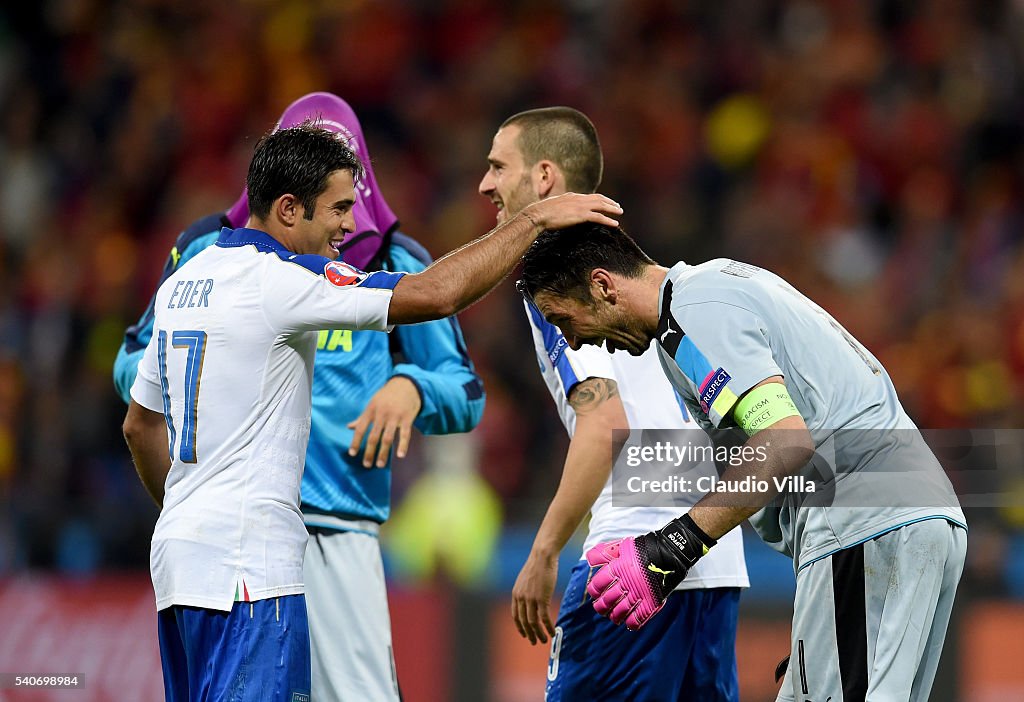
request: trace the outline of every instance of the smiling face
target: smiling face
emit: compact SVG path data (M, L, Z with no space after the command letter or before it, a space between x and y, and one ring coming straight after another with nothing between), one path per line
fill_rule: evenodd
M352 209L356 198L352 173L347 170L336 170L328 178L327 187L316 199L311 219L307 219L307 213L301 204L297 205L298 215L289 238L290 250L298 254L315 254L334 259L338 256L337 248L342 242L346 234L354 231L355 223Z
M525 207L540 199L533 185L532 169L526 166L517 141L522 129L514 123L499 130L494 137L488 159L489 167L478 187L480 194L489 199L498 208L497 219L498 224L502 224Z
M619 305L592 297L590 305L574 298L558 296L546 291L539 291L533 301L548 322L558 327L572 349L577 350L584 344L599 346L605 342L606 350L613 353L618 350L624 350L634 356L641 356L649 347L652 337L643 330L640 320L633 318Z

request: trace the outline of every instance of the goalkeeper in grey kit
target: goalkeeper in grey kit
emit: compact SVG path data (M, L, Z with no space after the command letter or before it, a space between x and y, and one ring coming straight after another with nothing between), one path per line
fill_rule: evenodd
M891 380L877 359L832 317L781 278L763 269L722 258L693 266L681 262L669 269L655 264L621 229L585 224L542 234L524 256L523 288L549 322L558 326L572 348L593 343L639 355L655 340L663 369L697 421L709 434L741 430L757 457L724 467L724 483L769 483L769 491L710 491L688 513L655 532L597 545L586 556L597 569L588 586L596 611L634 630L658 612L667 596L723 534L748 518L765 542L793 558L797 581L789 666L779 699L928 699L966 554L966 520L946 475L900 403ZM804 485L812 481L828 489L779 491L778 486Z

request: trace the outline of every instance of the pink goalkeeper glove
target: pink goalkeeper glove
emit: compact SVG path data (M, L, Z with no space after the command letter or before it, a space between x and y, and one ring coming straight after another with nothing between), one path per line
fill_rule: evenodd
M594 600L594 610L619 625L625 622L628 629L637 630L662 608L667 597L684 578L689 569L717 542L705 534L687 514L659 530L642 535L599 544L588 551L586 557L591 567L597 567L587 586L587 592Z

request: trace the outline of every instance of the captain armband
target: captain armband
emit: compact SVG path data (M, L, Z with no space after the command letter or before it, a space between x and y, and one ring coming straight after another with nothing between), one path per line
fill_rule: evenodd
M737 424L748 436L752 436L758 432L786 418L800 415L784 384L772 382L754 388L744 395L736 405L733 416Z

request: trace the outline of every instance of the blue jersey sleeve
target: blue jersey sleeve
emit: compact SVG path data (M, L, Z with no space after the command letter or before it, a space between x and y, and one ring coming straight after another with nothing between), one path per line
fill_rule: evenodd
M417 387L424 403L414 425L425 434L445 434L471 431L478 423L483 413L485 398L482 380L475 372L457 319L453 317L415 325L399 325L392 334L397 336L402 358L395 366L392 375L408 377ZM425 249L407 236L397 233L393 237L390 254L393 269L415 273L422 270L432 261Z
M130 402L130 390L135 380L139 363L152 335L155 294L155 290L147 308L138 321L127 329L113 366L113 378L116 391L125 403ZM197 220L180 234L166 261L157 288L184 263L215 242L224 223L222 214L214 214Z

